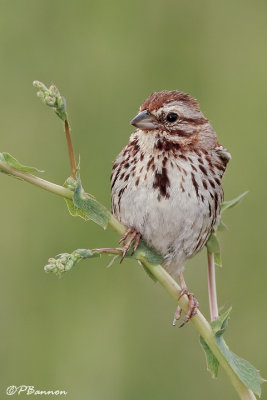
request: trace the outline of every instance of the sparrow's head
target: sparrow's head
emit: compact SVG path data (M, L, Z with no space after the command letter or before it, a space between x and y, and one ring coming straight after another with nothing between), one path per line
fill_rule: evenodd
M215 133L207 120L202 113L196 100L189 95L176 90L172 91L164 91L152 93L145 101L141 107L139 113L130 123L146 133L155 132L162 136L172 137L174 139L180 141L189 141L201 139L200 135L208 136L212 136L216 137Z

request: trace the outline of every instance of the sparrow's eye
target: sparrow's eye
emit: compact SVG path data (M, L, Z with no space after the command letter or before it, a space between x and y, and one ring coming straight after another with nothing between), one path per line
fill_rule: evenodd
M172 112L168 114L167 113L166 120L171 123L175 122L178 118L178 114L177 114L173 112Z

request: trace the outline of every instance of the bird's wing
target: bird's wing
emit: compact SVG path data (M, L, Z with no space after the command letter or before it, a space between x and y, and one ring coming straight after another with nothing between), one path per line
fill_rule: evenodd
M227 149L226 149L221 145L219 145L214 149L216 153L222 162L225 166L227 165L231 158L231 154L229 153Z

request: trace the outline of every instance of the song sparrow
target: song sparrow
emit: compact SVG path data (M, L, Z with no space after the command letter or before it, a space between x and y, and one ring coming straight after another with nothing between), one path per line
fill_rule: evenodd
M200 251L207 241L219 213L223 195L221 180L230 157L228 151L218 143L216 134L208 120L203 115L196 100L189 95L178 91L163 91L153 94L142 104L139 114L130 122L137 128L131 136L128 144L120 153L114 163L111 177L112 189L112 204L113 212L118 219L129 228L123 240L129 239L124 248L124 255L135 239L134 251L137 247L141 237L164 256L164 266L171 275L179 275L182 285L185 289L182 273L186 260ZM191 313L195 313L193 301L191 298L192 308Z

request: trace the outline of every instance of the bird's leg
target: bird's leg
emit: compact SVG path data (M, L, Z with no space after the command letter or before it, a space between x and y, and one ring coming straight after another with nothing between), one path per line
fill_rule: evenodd
M197 312L199 304L193 293L190 293L187 288L182 272L179 275L180 285L181 283L181 290L182 288L178 301L183 295L187 295L189 301L188 306L188 310L184 320L180 326L181 327L183 327ZM182 312L182 310L180 306L178 306L176 311L174 315L173 325L175 326L176 325L176 321L179 320Z
M131 255L133 255L136 250L137 249L140 242L141 236L134 228L129 228L122 237L119 242L119 243L126 242L123 248L122 257L120 262L121 264L125 257L127 252L132 244L133 244L133 250ZM127 239L129 240L126 241L126 238Z

